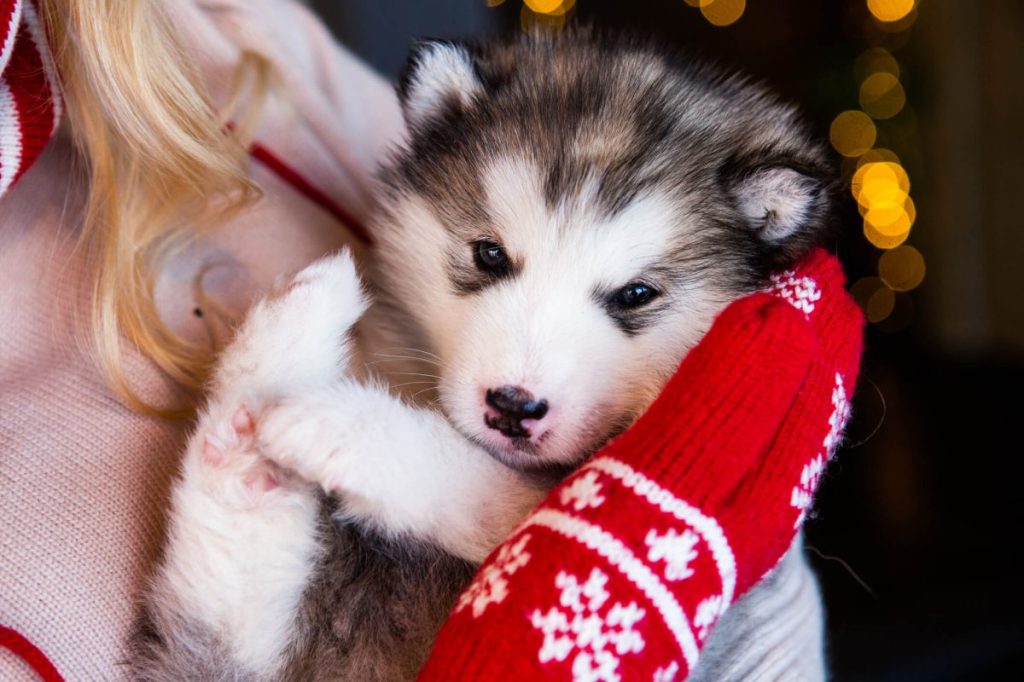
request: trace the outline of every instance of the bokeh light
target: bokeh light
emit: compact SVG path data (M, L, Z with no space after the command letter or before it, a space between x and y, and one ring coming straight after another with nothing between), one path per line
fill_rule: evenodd
M882 233L877 230L869 223L865 222L863 228L863 232L866 239L874 246L879 249L885 250L895 248L904 243L909 236L909 230L899 234L893 235L887 235Z
M883 320L892 313L895 303L895 294L879 277L862 277L851 287L850 292L855 301L859 304L868 320L873 323L877 323Z
M863 81L860 88L859 101L862 109L874 119L889 119L899 113L903 108L906 102L906 97L902 86L897 77L887 72L878 72L870 75Z
M559 16L564 15L575 6L575 0L524 0L525 5L532 11L538 14Z
M833 146L840 154L850 157L862 155L872 147L876 139L877 131L873 122L868 115L860 111L844 111L833 120L830 130L830 139Z
M873 16L880 21L889 23L899 21L907 16L914 8L915 0L867 0L867 5L868 9Z
M888 73L899 79L901 73L899 63L888 50L878 47L874 47L866 50L857 57L854 64L854 75L857 81L861 82L869 76L876 73Z
M904 292L909 291L919 286L924 279L926 271L925 260L922 254L913 246L905 245L887 251L881 255L878 266L879 277L890 288L896 291Z
M702 14L711 24L721 27L728 26L738 21L745 11L746 5L746 0L711 0L706 2L701 1L699 4Z
M555 2L546 2L542 0L526 0L521 8L520 21L521 29L525 32L532 32L539 29L543 31L558 32L566 26L570 10L575 6L575 0L567 0L563 3ZM536 11L531 8L532 4L547 11Z
M870 224L877 232L884 235L894 237L908 233L912 227L916 218L916 208L912 199L908 196L902 204L883 204L879 206L873 206L864 212L864 220L866 224Z

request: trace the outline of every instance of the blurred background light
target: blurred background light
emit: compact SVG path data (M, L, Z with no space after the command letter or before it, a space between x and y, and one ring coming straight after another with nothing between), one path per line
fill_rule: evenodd
M573 8L575 4L575 0L524 0L525 5L532 11L539 14L550 15L564 15Z
M904 243L909 236L910 230L893 235L883 234L873 227L869 222L865 221L863 228L864 235L868 242L877 248L882 250L891 249L899 246Z
M888 50L880 47L874 47L866 50L859 55L854 63L854 76L858 82L862 81L872 74L879 73L889 73L899 79L900 73L900 67L898 62Z
M926 271L924 256L913 246L905 245L887 251L881 255L878 267L879 276L885 284L895 291L904 292L912 290L921 284L924 279Z
M830 128L830 139L833 146L840 154L849 157L858 156L865 153L874 145L877 135L877 130L871 118L863 112L853 110L840 113L833 121Z
M873 16L880 21L890 23L897 22L906 17L914 8L915 0L867 0L867 5L868 9Z
M903 108L906 102L906 97L902 86L897 77L887 72L876 72L865 78L860 87L859 100L861 108L874 119L889 119L899 113Z
M699 4L702 14L711 24L721 27L728 26L738 21L743 14L746 8L746 0L699 0Z
M869 276L860 278L851 288L851 293L853 297L863 310L867 319L873 323L882 322L892 311L895 304L895 294L879 277Z

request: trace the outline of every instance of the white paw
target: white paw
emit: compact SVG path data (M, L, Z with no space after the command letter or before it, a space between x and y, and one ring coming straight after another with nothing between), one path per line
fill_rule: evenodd
M280 467L296 474L307 481L321 485L327 492L340 493L345 487L346 457L351 454L346 447L344 435L339 428L339 420L325 414L319 409L312 409L307 399L284 399L266 405L253 417L255 445L263 456Z
M318 260L301 271L288 283L254 305L232 343L223 353L217 375L217 400L223 403L257 403L263 398L299 392L335 379L343 373L349 360L351 342L347 334L365 310L367 304L355 266L348 251Z
M251 415L243 406L230 413L225 413L218 419L210 418L204 419L204 425L192 438L188 463L195 478L210 496L232 508L248 509L279 501L286 501L291 491L305 486L304 482L272 461L260 456L255 440L254 425Z

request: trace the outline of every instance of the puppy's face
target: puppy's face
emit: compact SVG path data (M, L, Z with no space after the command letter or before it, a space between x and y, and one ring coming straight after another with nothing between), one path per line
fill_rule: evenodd
M566 69L553 83L528 67L539 46L515 44L516 59L498 53L490 64L516 64L494 91L483 86L488 58L447 43L421 47L404 88L404 102L411 133L409 145L385 173L386 192L381 213L379 260L384 289L400 304L439 359L439 403L454 426L493 455L515 467L573 464L626 427L648 406L687 351L697 343L719 311L732 300L757 286L770 266L757 259L784 258L782 242L795 235L804 240L808 216L820 210L821 184L793 163L738 163L735 145L745 154L745 140L721 130L721 140L697 140L677 101L656 112L641 112L645 99L634 92L637 78L661 94L664 80L681 76L637 56L630 63L636 74L605 72L606 83ZM604 89L600 108L571 107L575 87L593 95L596 82ZM525 68L531 81L515 87L515 76ZM651 141L651 122L666 131ZM558 55L547 54L552 69L559 69Z

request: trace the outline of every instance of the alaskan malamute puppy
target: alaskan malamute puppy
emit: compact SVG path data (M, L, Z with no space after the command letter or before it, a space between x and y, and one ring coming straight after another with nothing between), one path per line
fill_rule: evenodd
M743 79L700 67L638 42L612 41L579 31L558 37L526 36L490 46L427 41L417 46L399 88L410 136L383 170L372 263L367 264L371 306L347 254L321 260L254 308L222 359L211 396L188 448L174 493L166 552L150 587L132 644L134 673L146 680L388 680L413 678L455 597L479 563L563 474L636 419L727 303L764 285L770 272L788 265L824 236L833 181L822 145L811 139L792 108Z

